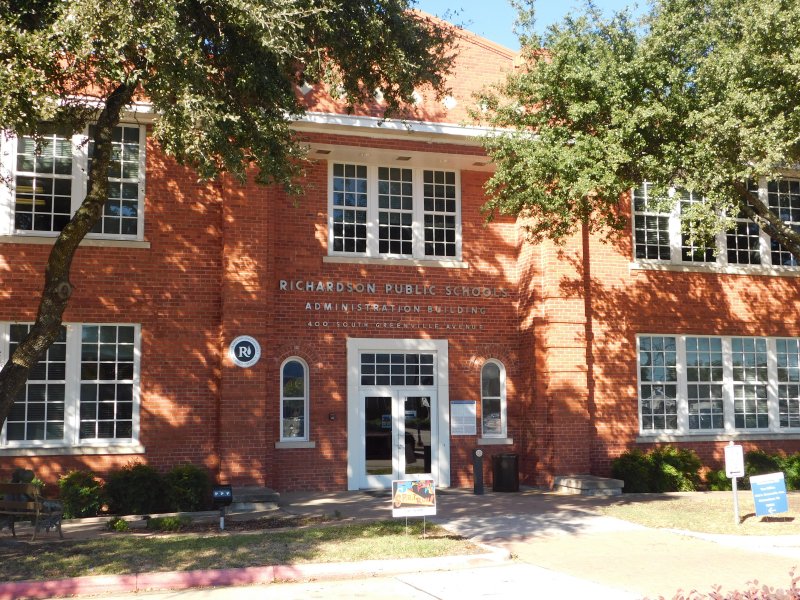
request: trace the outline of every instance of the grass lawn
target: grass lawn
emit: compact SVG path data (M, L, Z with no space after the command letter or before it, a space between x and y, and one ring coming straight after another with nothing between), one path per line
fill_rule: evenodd
M697 492L658 494L626 494L613 500L599 509L604 514L651 527L683 529L709 533L749 535L781 535L800 534L800 492L788 492L789 512L778 514L772 517L756 517L751 491L738 491L741 524L737 526L734 521L733 494L728 492Z
M252 531L244 533L220 533L151 535L120 533L96 539L58 542L43 545L20 542L0 545L0 581L45 580L76 576L241 567L313 562L334 562L394 558L431 557L483 552L480 548L428 522L424 539L421 522L410 522L407 534L404 520L353 524L339 524L274 531Z

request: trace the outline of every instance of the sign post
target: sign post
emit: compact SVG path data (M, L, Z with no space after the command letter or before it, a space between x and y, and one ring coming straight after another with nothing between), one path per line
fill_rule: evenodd
M737 478L745 476L744 467L743 449L741 445L735 445L733 441L730 441L728 446L725 447L725 462L726 476L732 479L732 485L734 508L734 518L736 526L740 525L738 497L738 487Z

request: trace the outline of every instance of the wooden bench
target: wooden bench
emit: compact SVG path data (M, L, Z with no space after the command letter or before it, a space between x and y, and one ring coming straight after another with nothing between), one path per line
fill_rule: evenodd
M0 483L0 527L7 524L15 538L15 521L31 521L34 530L32 540L36 539L37 533L43 528L49 532L50 528L55 528L58 532L59 538L63 539L61 524L63 513L63 509L60 502L43 499L39 486L28 483Z

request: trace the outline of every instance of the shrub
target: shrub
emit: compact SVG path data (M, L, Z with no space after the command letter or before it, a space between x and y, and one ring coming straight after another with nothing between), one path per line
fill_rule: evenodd
M745 455L745 472L747 476L758 475L776 472L781 470L781 458L777 455L770 455L761 450L748 451Z
M653 470L652 481L652 491L658 492L681 491L695 491L699 482L699 471L702 465L700 459L693 450L665 446L653 450L649 455Z
M761 450L753 450L745 453L745 477L741 478L739 488L745 490L750 489L750 484L749 479L751 476L777 472L781 470L781 457L777 455L771 455Z
M781 470L784 472L787 490L796 490L800 489L800 453L795 453L795 454L784 457L780 460L782 468Z
M613 477L624 481L623 491L627 493L634 493L649 492L651 489L651 465L647 457L638 449L634 449L621 455L612 462L612 473Z
M205 470L190 464L176 466L166 474L164 478L166 484L170 510L177 511L194 511L203 509L209 506L211 485L208 474Z
M65 518L75 518L96 516L99 512L103 503L103 487L92 472L84 471L72 471L59 479L60 499L63 505Z
M125 520L119 517L114 517L108 521L106 525L107 529L111 531L122 532L127 532L130 528L129 523Z
M191 518L184 516L168 516L153 518L147 520L147 529L158 531L179 531L191 522Z
M167 507L165 484L163 478L153 467L137 462L132 462L121 469L110 472L105 487L111 512L115 514L146 514L154 512L164 512Z
M728 491L732 490L732 482L730 478L728 478L724 469L712 470L707 472L705 478L707 488L711 491ZM739 486L740 482L736 484Z
M699 483L700 460L694 451L667 446L653 450L646 454L637 449L624 453L612 462L612 473L615 478L622 479L625 483L623 491L627 493L642 492L694 491Z

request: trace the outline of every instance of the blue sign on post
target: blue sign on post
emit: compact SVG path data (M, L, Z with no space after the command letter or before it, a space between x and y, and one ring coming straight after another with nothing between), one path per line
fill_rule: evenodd
M783 472L750 477L750 481L756 512L756 516L767 516L779 513L788 512L788 506L784 476Z

